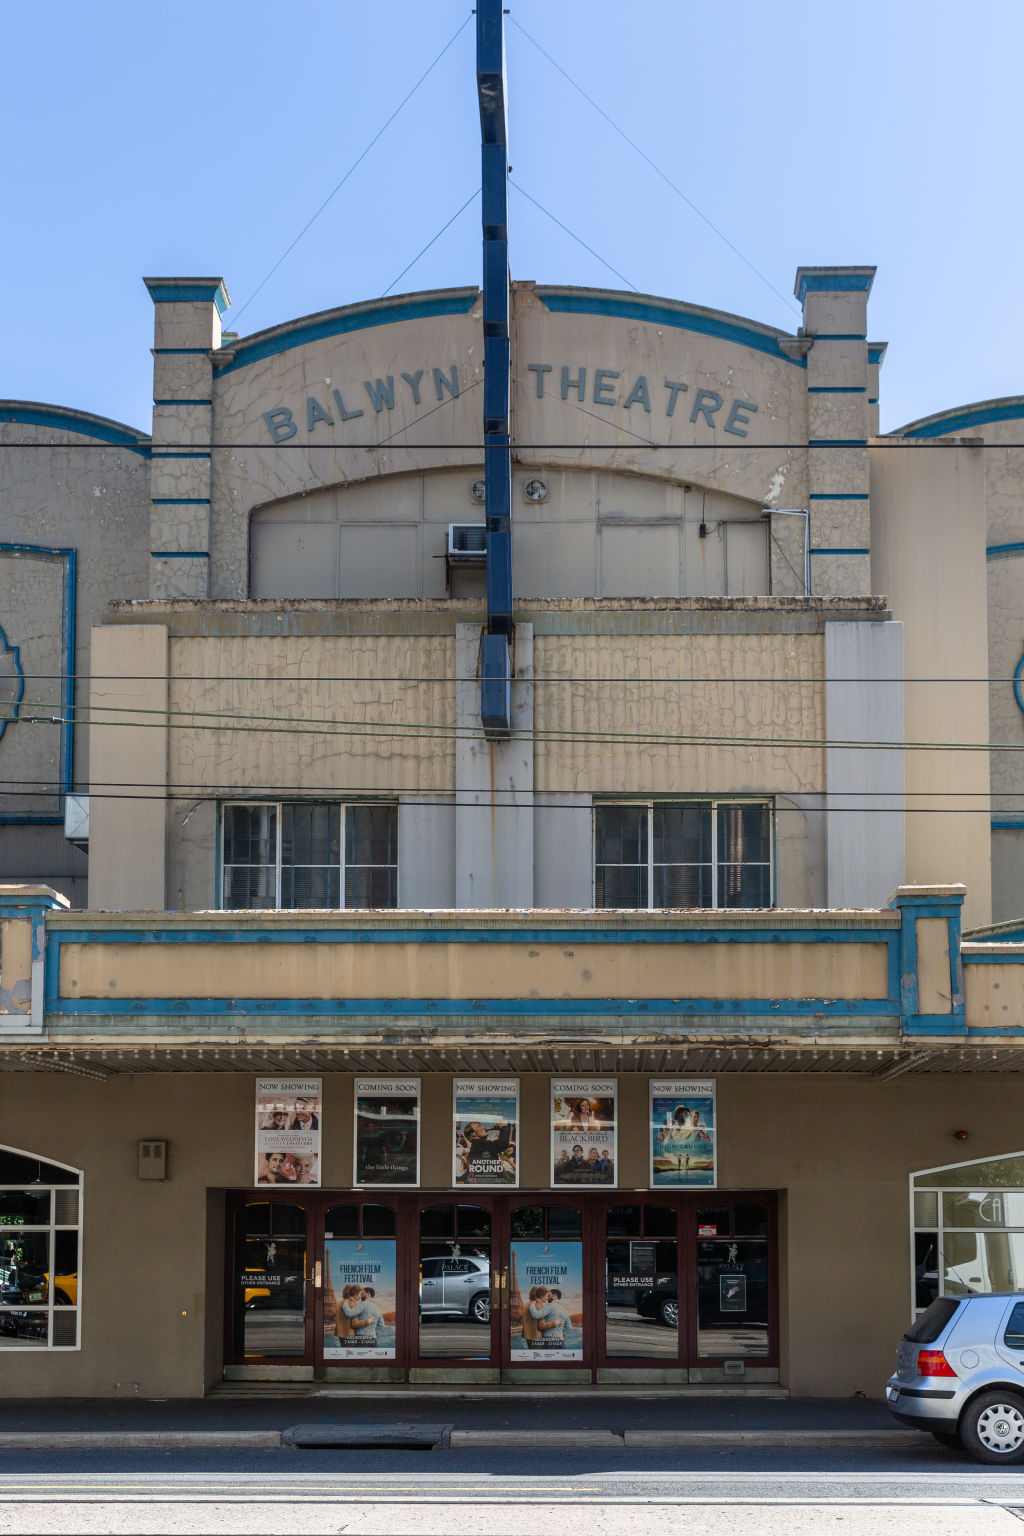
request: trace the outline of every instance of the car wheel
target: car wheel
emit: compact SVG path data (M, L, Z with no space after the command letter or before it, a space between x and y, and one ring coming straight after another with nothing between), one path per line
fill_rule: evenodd
M990 1464L1013 1464L1024 1461L1024 1402L1011 1391L992 1390L981 1394L970 1402L963 1414L960 1427L960 1438L967 1453L974 1459Z
M678 1329L678 1299L671 1298L664 1300L660 1303L658 1313L660 1321L666 1326L673 1329Z
M490 1298L486 1292L481 1292L474 1296L470 1302L469 1315L472 1320L484 1326L490 1322L491 1312Z

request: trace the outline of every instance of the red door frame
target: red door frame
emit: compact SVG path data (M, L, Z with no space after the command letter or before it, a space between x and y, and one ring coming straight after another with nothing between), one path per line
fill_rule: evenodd
M517 1190L451 1189L435 1191L394 1189L338 1190L268 1188L231 1191L226 1195L225 1364L254 1364L253 1357L234 1350L238 1298L236 1225L239 1212L249 1204L282 1203L306 1209L305 1290L305 1355L259 1355L259 1364L310 1366L316 1373L328 1365L344 1370L345 1364L324 1359L323 1267L325 1219L328 1209L341 1204L391 1205L396 1213L399 1345L395 1366L401 1369L509 1369L518 1363L511 1357L509 1271L511 1247L510 1214L517 1206L572 1206L582 1211L583 1287L591 1317L585 1325L583 1359L571 1365L592 1371L607 1367L639 1369L720 1367L726 1357L697 1356L697 1211L700 1206L763 1203L767 1216L769 1307L768 1354L750 1363L771 1367L778 1365L779 1329L777 1195L771 1191L586 1191ZM676 1212L679 1318L677 1358L609 1355L604 1324L606 1217L611 1208L639 1203L671 1206ZM491 1211L491 1309L490 1356L419 1355L419 1212L438 1205L476 1205ZM524 1366L540 1378L566 1362Z

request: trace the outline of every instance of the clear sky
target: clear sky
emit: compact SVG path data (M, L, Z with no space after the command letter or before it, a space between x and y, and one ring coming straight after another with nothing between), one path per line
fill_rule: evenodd
M734 0L726 6L671 0L509 0L510 163L512 276L663 294L795 330L794 271L799 264L877 264L868 322L871 339L890 341L881 389L883 430L964 402L1024 392L1019 80L1024 43L1022 0L860 0L856 7L823 0ZM326 0L301 6L276 0L176 0L172 6L57 0L50 6L6 6L0 106L5 153L0 396L73 406L150 429L152 314L142 275L223 275L235 305L224 323L246 334L304 314L381 295L480 184L473 24L466 0ZM472 202L392 291L472 284L480 278L479 202ZM253 295L275 263L464 21L469 23L272 277ZM528 33L697 207L688 206L527 38ZM598 254L586 250L527 199L533 198ZM746 263L703 220L723 231Z

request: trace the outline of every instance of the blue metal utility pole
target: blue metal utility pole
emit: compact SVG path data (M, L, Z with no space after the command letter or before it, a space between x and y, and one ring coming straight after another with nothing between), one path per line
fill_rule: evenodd
M487 630L480 641L481 721L487 734L507 734L511 727L511 641L513 629L511 530L510 352L510 306L507 215L508 200L507 115L502 0L477 0L477 78L482 144L483 317L484 342L484 450L485 470Z

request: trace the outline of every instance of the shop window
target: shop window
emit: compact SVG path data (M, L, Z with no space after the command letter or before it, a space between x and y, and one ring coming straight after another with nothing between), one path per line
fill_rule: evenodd
M759 908L773 905L772 806L764 802L711 800L671 804L656 801L598 804L594 811L594 902L596 907L642 909L683 908Z
M13 1149L0 1147L0 1349L74 1349L79 1347L79 1268L81 1209L81 1176L78 1171Z
M297 801L236 803L223 806L221 870L222 906L226 909L288 909L389 908L398 905L398 809L396 805Z
M1011 1154L1004 1157L984 1159L923 1171L912 1176L912 1232L914 1271L914 1311L920 1313L940 1297L1024 1290L1024 1154Z

